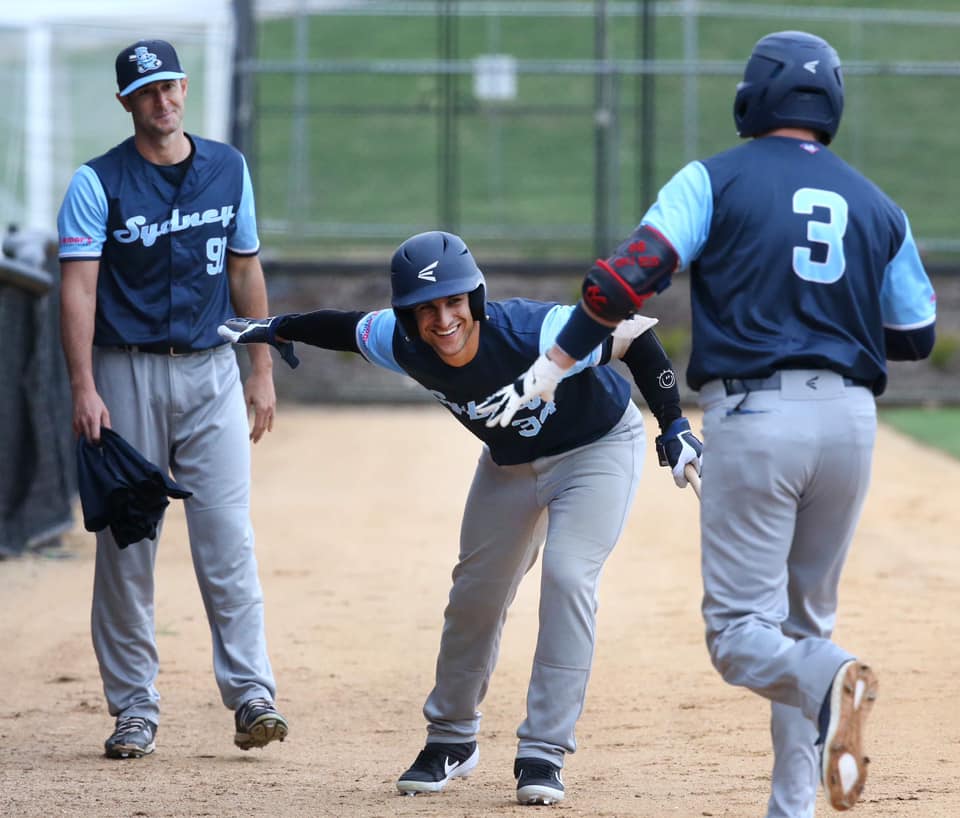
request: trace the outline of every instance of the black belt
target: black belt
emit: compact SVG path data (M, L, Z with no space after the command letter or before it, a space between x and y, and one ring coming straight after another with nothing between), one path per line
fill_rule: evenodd
M160 355L179 356L188 355L206 351L213 348L202 349L158 343L151 343L147 344L133 344L117 345L110 348L120 351L129 352L135 352Z
M744 379L730 378L723 379L726 395L746 394L750 392L779 389L781 384L781 374L778 372L766 378L748 378ZM859 386L868 387L867 383L844 376L843 381L846 386Z

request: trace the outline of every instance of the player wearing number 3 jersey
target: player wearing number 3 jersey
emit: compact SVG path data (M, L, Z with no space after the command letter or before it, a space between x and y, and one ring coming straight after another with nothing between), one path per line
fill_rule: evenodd
M269 350L251 348L251 373L241 386L235 353L218 335L217 326L237 311L260 316L267 314L266 288L259 260L253 191L243 156L230 146L184 133L182 121L188 83L174 48L163 40L134 42L116 57L118 100L133 119L134 136L75 171L58 216L62 273L62 336L72 390L74 431L96 443L107 426L193 494L185 503L192 557L213 640L214 671L223 705L234 711L235 743L244 750L285 738L288 725L274 707L275 683L266 649L262 598L249 515L249 436L256 443L272 426L276 403ZM107 528L98 534L91 629L109 711L117 723L104 748L110 758L136 758L153 752L160 714L153 599L157 538L119 550ZM254 410L253 428L249 428L245 402Z
M839 578L868 487L876 423L875 397L887 386L886 361L926 358L934 342L935 298L904 213L888 196L827 148L839 126L843 103L843 81L838 55L823 39L801 32L778 32L758 41L749 60L733 104L737 131L750 142L683 168L665 185L633 234L609 258L597 261L586 276L581 303L544 357L560 372L685 268L690 274L693 342L687 377L705 412L701 524L704 621L711 660L727 682L748 687L771 701L774 760L767 818L812 818L815 808L818 776L834 809L852 808L864 788L868 760L863 750L863 724L878 690L874 672L831 640L837 613ZM492 423L509 423L515 407L543 392L535 372L542 362L491 397Z

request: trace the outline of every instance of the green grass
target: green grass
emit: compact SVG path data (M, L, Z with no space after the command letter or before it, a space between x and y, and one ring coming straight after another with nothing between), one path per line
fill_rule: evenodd
M899 408L881 409L879 415L881 421L888 424L897 430L923 443L946 452L956 458L960 459L960 407L949 407L945 408Z
M252 158L261 221L299 226L381 225L401 240L410 229L441 225L441 80L434 74L311 73L299 78L284 72L261 75L257 82L257 128ZM517 99L494 106L474 99L470 75L458 79L456 227L471 231L471 246L480 244L481 233L505 233L508 238L475 248L486 253L589 255L594 215L594 78L562 73L519 74ZM957 78L847 75L847 106L834 149L881 185L908 213L919 241L955 238L955 213L944 205L945 192L960 189L960 163L952 161L956 135L949 101L957 96ZM703 16L699 22L699 57L743 64L757 38L776 29L803 28L830 39L844 61L956 61L959 27L789 18ZM439 28L436 16L330 15L310 17L306 55L312 59L426 60L440 57ZM508 53L520 60L583 60L593 58L594 18L532 16L460 17L457 23L458 59L467 61L483 53ZM617 237L634 225L648 204L640 187L639 77L616 76L612 228ZM684 154L685 78L665 75L655 78L652 193L691 157ZM730 108L738 76L723 73L698 77L696 156L701 157L737 144ZM292 60L297 52L294 22L274 19L258 27L258 56L265 60ZM609 27L610 52L613 59L638 60L640 28L633 18L615 17ZM684 21L677 17L659 17L655 24L656 58L678 61L683 57ZM860 0L813 1L805 7L918 8L893 0L865 4ZM304 248L310 241L263 230L265 240L274 250ZM305 122L305 160L291 137L297 115ZM955 0L922 0L919 9L957 11ZM554 240L510 239L511 234L533 236L540 229L554 234ZM328 244L343 253L343 235Z

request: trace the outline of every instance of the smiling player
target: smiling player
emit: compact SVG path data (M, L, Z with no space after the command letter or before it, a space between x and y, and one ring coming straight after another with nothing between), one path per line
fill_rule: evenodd
M268 342L290 356L292 340L325 348L358 352L369 361L418 381L484 444L462 519L459 553L443 627L435 683L423 709L428 724L426 745L396 785L403 794L439 792L451 778L465 776L478 764L479 707L495 665L507 609L543 545L539 634L514 769L519 802L549 804L565 797L561 773L565 754L576 750L574 727L582 709L594 652L597 597L601 569L621 534L641 473L646 438L641 413L631 400L629 383L606 364L616 357L625 361L664 434L657 441L678 480L688 462L699 470L700 445L682 415L672 366L651 328L657 321L637 315L571 369L550 400L532 400L507 427L488 428L478 404L511 373L529 366L553 341L574 307L521 299L487 302L484 276L464 242L456 235L435 230L410 237L396 250L391 263L392 309L367 313L324 310L257 321L237 319L220 328L223 336L237 343Z

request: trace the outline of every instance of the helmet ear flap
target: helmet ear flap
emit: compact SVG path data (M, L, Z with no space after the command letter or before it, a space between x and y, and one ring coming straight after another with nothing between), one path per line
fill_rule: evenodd
M411 340L415 340L419 338L419 332L413 309L406 309L394 308L394 313L396 318L405 337Z
M479 286L468 294L469 305L472 317L478 321L484 320L486 316L486 305L485 288L484 284L480 284Z

